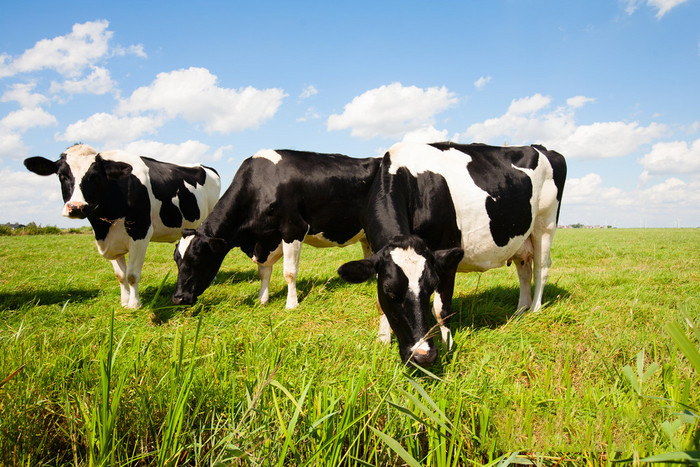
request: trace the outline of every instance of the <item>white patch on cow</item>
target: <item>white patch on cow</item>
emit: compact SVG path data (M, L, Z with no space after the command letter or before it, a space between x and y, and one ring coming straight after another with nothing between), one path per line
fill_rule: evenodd
M277 151L271 150L259 150L252 158L264 158L270 161L274 164L278 164L282 157Z
M390 255L397 266L403 271L407 278L409 290L417 297L421 289L419 281L424 271L426 261L424 257L416 252L413 248L410 247L406 249L400 248L396 248L390 252Z
M187 250L192 240L194 239L195 235L190 235L186 237L184 237L179 241L177 246L178 252L179 252L181 257L184 258Z
M304 243L312 246L317 248L334 247L344 247L355 243L359 241L366 236L363 230L360 230L356 235L344 243L340 244L326 238L323 232L316 234L310 235L306 235L304 239Z
M412 354L416 353L421 354L423 354L428 353L430 349L429 344L425 339L421 339L409 349Z

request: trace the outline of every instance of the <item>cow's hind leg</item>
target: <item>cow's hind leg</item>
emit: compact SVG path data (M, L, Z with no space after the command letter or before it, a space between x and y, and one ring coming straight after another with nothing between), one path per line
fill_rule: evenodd
M296 279L298 274L300 255L302 246L302 242L298 240L295 240L290 243L283 242L283 254L284 258L283 263L283 274L288 286L288 291L286 305L286 309L293 309L298 305L298 301L296 285Z
M533 245L534 249L533 260L534 291L533 296L533 301L530 309L534 312L538 311L541 307L544 287L548 278L550 265L551 265L550 251L556 227L556 222L554 220L543 225L538 229L536 223L535 236L533 233Z
M116 259L110 260L111 263L120 286L121 294L121 305L125 307L129 305L129 288L126 282L127 267L126 258L124 255Z

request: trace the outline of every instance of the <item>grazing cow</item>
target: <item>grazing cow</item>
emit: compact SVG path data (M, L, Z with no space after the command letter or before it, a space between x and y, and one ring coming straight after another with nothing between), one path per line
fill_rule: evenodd
M402 360L423 364L433 364L437 354L430 335L429 312L430 298L434 291L433 311L447 347L451 346L452 338L449 326L455 272L483 271L515 261L520 283L519 311L529 308L536 312L541 306L542 294L550 266L550 247L555 232L566 174L564 157L541 146L497 148L480 144L462 145L450 143L419 144L399 143L386 152L369 197L365 223L367 237L374 253L371 258L347 263L340 267L338 273L346 281L358 283L377 276L378 300L383 313L380 322L380 340L389 341L391 330L396 335ZM534 261L534 301L531 294Z
M316 247L345 246L361 240L367 258L369 253L361 223L361 217L374 176L381 162L379 158L354 158L337 154L323 154L285 150L263 150L245 160L235 175L230 186L221 198L206 221L196 230L185 230L174 252L174 258L178 266L177 287L172 299L175 304L193 304L201 293L211 284L227 252L237 246L257 264L261 283L259 298L264 305L269 301L269 287L273 264L283 256L283 273L288 286L286 309L297 307L296 279L302 242Z
M138 285L149 241L162 242L173 242L180 238L183 228L198 226L212 209L219 195L220 179L215 170L204 166L180 166L130 154L122 151L97 152L86 144L77 144L68 148L56 162L40 157L32 157L23 161L28 170L43 176L58 174L65 203L62 214L71 218L88 219L93 228L98 252L111 262L121 288L121 305L131 308L140 308ZM129 253L128 266L125 256Z

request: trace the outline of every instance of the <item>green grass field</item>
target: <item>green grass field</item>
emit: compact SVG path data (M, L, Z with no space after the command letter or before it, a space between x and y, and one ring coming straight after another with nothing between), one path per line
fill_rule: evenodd
M685 451L670 457L697 456L700 449L700 371L697 354L700 317L700 229L624 230L573 230L558 230L552 253L553 262L542 312L513 319L518 299L517 275L513 267L459 276L453 300L455 348L427 372L402 367L396 347L375 343L378 319L374 301L376 283L353 285L341 282L334 271L345 261L361 257L359 246L321 250L304 247L298 284L300 307L285 311L286 285L276 265L269 306L259 306L257 269L239 250L231 251L215 281L193 308L170 307L177 272L170 244L151 244L141 280L142 310L126 310L119 307L119 289L110 265L97 254L91 235L44 235L0 238L0 464L47 465L487 465L533 462L538 465L597 465L625 459L638 460L654 454Z

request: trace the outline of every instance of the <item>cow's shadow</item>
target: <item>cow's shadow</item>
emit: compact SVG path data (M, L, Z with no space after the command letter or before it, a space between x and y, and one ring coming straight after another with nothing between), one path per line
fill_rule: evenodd
M18 310L24 307L32 306L64 304L68 302L77 303L88 301L95 299L100 293L100 289L92 289L70 288L71 289L51 290L53 289L19 291L7 293L0 293L0 310Z

